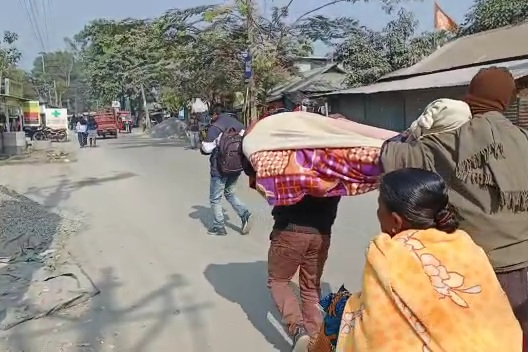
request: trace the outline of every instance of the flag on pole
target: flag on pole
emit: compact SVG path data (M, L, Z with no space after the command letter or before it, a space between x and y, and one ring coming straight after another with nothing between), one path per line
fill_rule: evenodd
M434 5L434 22L435 30L441 30L446 31L453 32L457 31L458 27L457 23L441 9L437 2L435 0Z

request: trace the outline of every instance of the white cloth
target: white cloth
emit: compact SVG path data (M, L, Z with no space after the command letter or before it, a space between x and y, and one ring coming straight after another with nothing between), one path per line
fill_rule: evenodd
M211 154L218 145L221 137L222 135L222 133L220 133L218 137L214 140L211 142L202 142L202 144L201 148L203 152L207 154ZM239 133L242 137L244 135L245 131L244 129L239 132Z
M78 122L76 126L76 129L77 133L85 133L87 130L87 126L85 123L84 125L79 122Z
M335 119L312 113L296 111L297 112L285 112L269 116L259 121L248 133L244 138L243 151L248 158L254 153L267 150L287 150L333 148L372 147L381 147L384 140L398 134L397 132L380 129L355 123L347 120ZM380 136L378 138L374 138L368 134Z
M449 132L457 129L466 123L471 120L472 116L470 108L467 103L459 100L445 99L438 99L429 104L424 111L411 125L408 131L413 138L419 139L427 135Z

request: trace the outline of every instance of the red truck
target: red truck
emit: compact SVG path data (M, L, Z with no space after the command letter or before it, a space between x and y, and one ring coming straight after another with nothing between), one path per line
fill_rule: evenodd
M99 137L106 138L106 136L111 136L116 139L118 135L118 127L116 115L113 109L105 109L94 114L94 118L97 124L97 133Z

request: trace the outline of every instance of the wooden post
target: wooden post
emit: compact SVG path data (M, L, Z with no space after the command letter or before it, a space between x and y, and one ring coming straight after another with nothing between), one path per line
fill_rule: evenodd
M255 8L253 0L246 0L248 14L247 15L247 24L248 46L248 52L251 59L253 64L255 49L255 25L254 21L255 13ZM250 123L256 122L258 118L257 113L256 104L257 92L253 67L252 66L251 72L251 76L248 82L248 93L249 97L248 102L249 119Z

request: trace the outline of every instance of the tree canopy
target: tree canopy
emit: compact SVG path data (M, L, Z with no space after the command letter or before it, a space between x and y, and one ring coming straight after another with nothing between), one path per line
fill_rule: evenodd
M90 23L70 41L90 89L91 95L105 104L123 95L133 99L138 97L141 85L167 105L176 106L197 97L209 102L218 100L232 103L237 92L245 92L243 52L250 50L252 57L252 70L258 89L258 98L262 101L274 86L286 80L297 73L293 65L294 58L313 54L313 41L320 40L330 45L347 37L351 30L358 27L357 21L347 17L331 19L316 13L319 9L341 2L357 2L352 0L338 0L324 1L319 7L292 19L289 13L292 0L287 5L273 8L269 17L263 17L257 12L250 13L245 0L236 0L230 4L202 6L170 10L154 19L97 20ZM400 0L378 0L388 12ZM253 29L253 39L248 37L248 25Z
M17 64L21 57L20 51L16 48L15 44L18 39L18 35L16 33L8 31L3 32L3 37L0 41L0 77L2 77L7 73L9 69Z
M453 36L446 32L428 32L417 34L418 21L413 13L402 8L392 20L380 31L375 31L365 27L357 27L352 29L348 37L341 43L337 45L334 55L337 61L342 63L349 73L347 78L349 86L359 86L372 83L385 74L414 64L426 57Z
M329 18L320 14L319 9L339 3L353 3L366 0L324 0L318 7L296 16L290 15L291 0L285 5L272 8L270 15L265 17L256 10L250 11L247 0L233 0L223 5L210 5L170 10L155 18L118 20L98 19L87 24L82 30L67 41L67 50L50 53L36 59L29 77L38 96L56 103L84 108L108 104L113 100L127 99L136 104L143 86L149 100L157 100L174 111L194 98L201 98L208 102L219 101L229 104L246 92L243 53L249 50L252 55L252 70L258 92L257 100L264 101L272 88L298 74L293 64L296 57L312 55L314 41L323 41L330 49L332 59L342 65L348 73L346 81L350 86L358 86L374 82L389 72L413 65L453 38L528 20L528 0L476 0L466 15L458 33L432 31L418 33L418 21L413 13L405 9L405 0L376 0L392 18L382 30L374 30L352 17ZM14 45L17 35L7 33L0 45L0 74L16 63L20 56ZM252 29L251 39L248 28Z
M460 35L467 35L520 23L528 20L528 1L522 0L475 0L473 5L467 14L461 27L461 31Z

